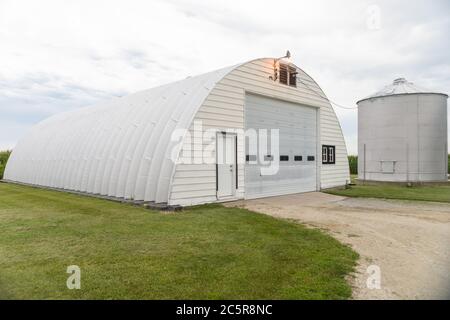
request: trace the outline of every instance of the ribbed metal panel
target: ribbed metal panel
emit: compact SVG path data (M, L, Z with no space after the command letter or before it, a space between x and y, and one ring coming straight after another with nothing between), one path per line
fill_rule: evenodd
M54 116L36 125L14 148L5 171L5 179L18 182L129 199L160 202L167 202L170 182L175 165L171 159L171 152L177 153L177 141L170 141L173 130L189 128L191 122L203 102L218 81L236 67L233 66L120 98L92 107L84 108Z

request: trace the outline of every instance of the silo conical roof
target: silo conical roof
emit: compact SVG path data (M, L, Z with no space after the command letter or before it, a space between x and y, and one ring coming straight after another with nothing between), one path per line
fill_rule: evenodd
M441 94L447 96L446 94L440 93L417 85L413 83L408 81L404 78L398 78L394 79L392 83L384 87L380 90L373 94L366 97L362 99L357 102L358 103L364 100L375 98L395 95L414 94L426 93Z

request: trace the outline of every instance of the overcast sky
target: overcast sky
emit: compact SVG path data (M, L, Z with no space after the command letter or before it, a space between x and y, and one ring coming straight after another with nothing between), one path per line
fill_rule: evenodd
M372 93L401 76L419 85L446 93L450 93L450 1L349 1L249 1L149 0L145 1L81 0L47 1L0 0L0 149L13 148L17 141L32 125L53 114L97 103L115 96L119 96L256 58L282 56L288 48L292 53L294 63L312 76L333 102L353 108L356 101ZM347 110L334 106L341 123L349 152L356 155L357 110Z

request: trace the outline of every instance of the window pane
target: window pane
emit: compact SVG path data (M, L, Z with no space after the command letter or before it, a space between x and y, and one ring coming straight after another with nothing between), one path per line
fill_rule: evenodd
M336 162L334 160L334 152L335 148L336 147L333 146L329 147L329 149L328 154L329 152L328 162L332 163Z
M322 149L322 163L327 163L328 161L328 148L325 146L323 146Z

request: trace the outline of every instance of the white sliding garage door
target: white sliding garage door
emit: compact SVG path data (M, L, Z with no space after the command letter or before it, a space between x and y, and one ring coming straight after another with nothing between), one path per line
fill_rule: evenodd
M253 129L260 133L262 129L267 129L267 151L260 147L266 143L259 133L257 150L249 144L251 139L247 138L246 143L245 188L245 198L252 198L312 191L316 191L317 181L317 112L316 108L256 95L246 94L245 121L246 130ZM277 165L271 161L276 161L275 156L276 152L272 148L270 141L270 129L279 129L279 156L278 160L279 168L275 174L267 174L263 168Z

